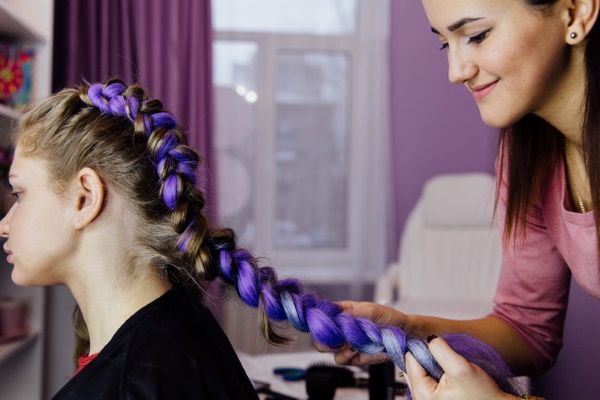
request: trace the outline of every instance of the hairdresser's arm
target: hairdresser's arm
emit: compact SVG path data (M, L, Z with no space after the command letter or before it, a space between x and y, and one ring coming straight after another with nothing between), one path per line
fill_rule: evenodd
M419 332L438 335L448 333L463 332L468 334L487 343L499 352L502 357L517 374L526 374L533 373L535 369L535 365L525 344L520 337L509 324L500 318L489 316L481 319L461 321L432 317L414 316L407 316L407 327L413 335L419 337Z
M429 343L429 350L444 370L444 374L438 382L429 375L409 352L406 357L406 364L409 384L413 400L435 400L439 399L450 400L468 399L473 400L513 400L518 398L502 391L490 376L477 366L469 362L457 353L441 338L436 338Z
M534 371L534 364L525 345L516 332L505 322L501 318L489 317L475 320L461 321L432 317L412 315L407 315L393 308L369 302L359 302L345 301L340 303L344 311L357 317L364 317L372 320L379 325L399 326L406 330L410 335L423 339L432 334L439 335L451 333L466 333L487 343L495 348L516 373L525 374ZM345 364L360 365L380 361L381 356L367 356L353 351L346 346L335 354L336 363Z

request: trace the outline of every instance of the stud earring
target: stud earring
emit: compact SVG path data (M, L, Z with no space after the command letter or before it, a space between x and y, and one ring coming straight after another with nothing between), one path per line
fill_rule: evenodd
M570 38L572 39L576 39L578 35L577 34L576 32L571 32L569 35Z

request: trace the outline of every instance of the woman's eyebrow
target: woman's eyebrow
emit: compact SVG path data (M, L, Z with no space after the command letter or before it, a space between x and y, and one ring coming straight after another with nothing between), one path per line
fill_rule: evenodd
M451 32L453 32L459 29L466 24L483 19L483 17L466 17L468 18L463 18L456 22L448 26L447 29ZM431 31L436 34L440 35L440 32L435 29L436 28L431 27Z

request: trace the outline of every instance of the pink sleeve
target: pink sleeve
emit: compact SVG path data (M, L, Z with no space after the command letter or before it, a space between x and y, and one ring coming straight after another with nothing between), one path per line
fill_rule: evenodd
M536 204L528 218L525 239L521 234L516 241L512 238L504 245L502 265L497 291L495 297L495 307L491 315L503 319L517 332L527 346L535 364L537 373L543 372L553 365L562 346L562 337L569 290L570 272L565 262L549 236L541 208ZM499 196L498 211L500 234L504 237L504 222L506 211L507 188L505 179L502 179Z

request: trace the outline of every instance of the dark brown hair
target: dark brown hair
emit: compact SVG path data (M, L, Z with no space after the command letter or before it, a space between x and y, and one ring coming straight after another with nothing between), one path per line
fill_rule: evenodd
M564 152L564 137L559 131L544 120L534 115L528 115L515 124L501 130L499 140L499 170L508 180L505 240L524 234L527 217L535 201L547 180L561 163ZM596 23L587 37L588 42L585 53L586 95L583 126L582 127L582 146L584 159L591 188L593 206L594 210L600 210L600 134L600 117L598 113L600 109L600 49L599 41L600 29ZM526 0L527 4L544 13L549 12L557 0ZM595 212L596 234L600 237L600 212Z

